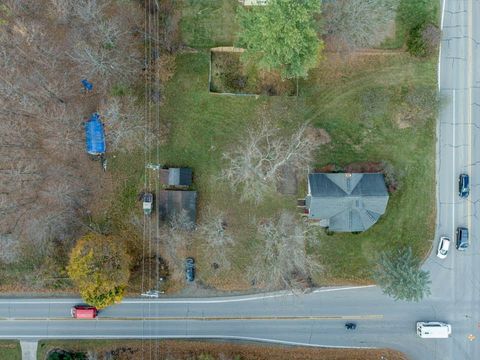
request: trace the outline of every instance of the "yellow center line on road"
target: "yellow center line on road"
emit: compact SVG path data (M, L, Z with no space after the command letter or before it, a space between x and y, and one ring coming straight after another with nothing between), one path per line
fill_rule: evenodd
M214 317L202 317L198 316L184 317L150 317L146 318L138 317L99 317L95 319L73 319L70 317L48 318L1 318L0 321L69 321L132 321L139 321L143 320L150 321L183 321L187 320L206 321L279 321L292 320L296 321L303 320L313 320L317 321L326 320L378 320L383 319L383 315L324 315L320 316L258 316Z

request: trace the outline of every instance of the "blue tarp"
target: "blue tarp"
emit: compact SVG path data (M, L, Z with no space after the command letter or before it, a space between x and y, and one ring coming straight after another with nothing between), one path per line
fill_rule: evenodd
M92 91L93 89L93 84L86 79L82 79L81 82L84 87L85 90L88 91Z
M86 148L88 153L94 155L99 155L105 153L105 147L106 149L105 140L104 129L98 113L94 113L90 118L85 124L86 140Z

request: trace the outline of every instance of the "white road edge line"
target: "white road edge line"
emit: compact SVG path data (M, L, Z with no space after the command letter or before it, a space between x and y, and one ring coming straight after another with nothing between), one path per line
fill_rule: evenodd
M441 21L441 25L440 29L443 30L444 19L445 7L446 0L443 0L442 7Z
M192 299L181 299L177 300L173 299L137 299L139 300L131 299L132 300L126 299L121 302L121 304L155 303L170 304L199 304L240 302L260 300L279 297L292 296L297 295L293 292L284 292L275 294L246 297L219 299L198 300ZM81 299L76 299L54 300L50 301L46 300L37 300L39 301L26 300L28 301L0 299L0 305L3 304L67 304L82 301ZM366 285L364 286L357 286L334 288L317 289L310 293L314 293L344 291L376 287L376 285Z
M453 137L452 144L453 160L452 158L453 166L453 174L454 178L453 183L454 185L457 180L456 179L456 162L455 151L456 129L456 118L455 114L456 114L455 110L456 106L456 91L457 90L453 89L453 96L452 94L453 100L453 105L452 103L453 109L453 114L452 119L453 127L452 131ZM455 225L456 221L455 216L455 203L456 195L455 191L452 191L452 241L455 241L456 234Z
M439 50L438 65L437 75L438 89L439 93L441 89L441 83L440 85L441 79L441 63L442 49L442 45L440 40Z
M377 347L342 346L336 345L324 345L278 340L261 338L236 336L214 335L202 335L198 336L190 335L167 335L163 336L159 335L157 336L153 335L141 336L115 335L107 336L109 335L95 335L94 339L213 339L211 340L220 339L241 340L261 342L310 347L327 348L367 349L377 349ZM12 338L19 339L26 338L47 339L51 338L60 339L92 339L92 335L76 335L72 336L64 335L49 335L43 336L28 335L24 336L19 336L15 337L11 336L1 336L2 339L8 339Z

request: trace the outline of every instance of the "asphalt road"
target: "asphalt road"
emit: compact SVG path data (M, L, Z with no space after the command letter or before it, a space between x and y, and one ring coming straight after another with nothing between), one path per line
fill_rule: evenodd
M308 294L294 295L286 293L260 298L251 297L203 299L178 299L140 300L128 299L123 303L104 310L96 320L72 320L69 316L70 307L81 300L75 299L16 300L12 299L0 299L0 338L102 338L195 337L219 338L224 337L289 342L313 345L369 347L391 347L405 352L413 359L454 359L445 355L450 346L461 348L457 343L468 333L467 323L462 319L456 320L448 315L453 309L444 307L444 299L434 298L419 304L396 302L385 296L375 286L366 288L316 292ZM415 334L415 321L437 319L451 322L454 329L454 336L446 340L422 340ZM347 331L344 327L344 322L354 320L359 325L356 331Z
M0 300L0 338L85 338L208 337L242 338L328 346L388 347L404 351L411 359L460 360L480 360L480 316L478 302L480 298L480 245L478 241L480 208L480 71L480 23L475 21L480 13L480 0L445 0L442 19L443 31L439 73L439 86L443 104L437 130L438 139L437 148L437 235L432 248L437 246L438 235L447 235L454 241L456 226L467 226L470 230L470 248L462 253L452 248L446 261L437 259L433 250L424 267L432 273L432 296L419 303L396 302L385 296L376 287L331 291L323 291L302 295L280 294L257 298L246 297L206 299L145 300L128 299L123 303L104 310L97 320L74 320L69 317L70 306L79 303L78 299L52 299L36 300L6 299ZM448 339L422 339L415 335L415 322L419 320L437 320L452 323L453 335ZM472 184L470 197L466 200L459 199L457 192L458 176L462 171L470 174ZM347 320L354 320L358 325L357 331L349 332L342 327Z

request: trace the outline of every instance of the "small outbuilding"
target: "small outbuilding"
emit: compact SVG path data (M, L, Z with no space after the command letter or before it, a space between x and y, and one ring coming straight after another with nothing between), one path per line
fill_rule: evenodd
M167 169L160 169L160 182L165 185L170 186L179 186L188 187L192 185L192 170L189 168L171 168Z
M379 173L310 173L308 177L308 192L303 205L307 217L332 231L339 232L359 232L364 231L374 225L385 212L389 197L383 174Z
M165 222L183 211L186 213L190 221L195 225L196 219L196 209L197 191L169 190L161 190L157 197L159 220Z

